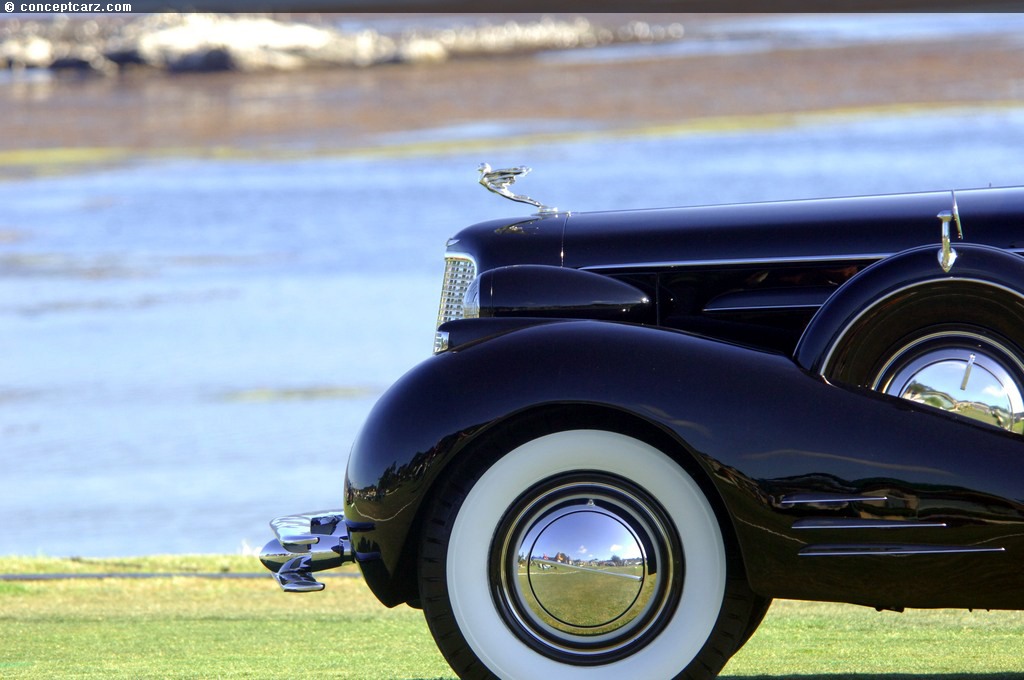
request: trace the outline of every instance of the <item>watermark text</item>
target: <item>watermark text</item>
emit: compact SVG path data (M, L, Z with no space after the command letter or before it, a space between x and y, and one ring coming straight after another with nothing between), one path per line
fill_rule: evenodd
M132 12L132 5L128 3L93 3L71 2L14 2L7 0L4 4L4 10L8 12L43 13L90 13L113 12Z

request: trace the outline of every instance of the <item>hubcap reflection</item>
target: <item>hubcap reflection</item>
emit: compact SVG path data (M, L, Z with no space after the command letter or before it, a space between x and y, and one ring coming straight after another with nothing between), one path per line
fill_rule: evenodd
M602 476L598 480L567 478L552 480L525 494L508 515L494 543L493 566L497 583L496 599L513 631L541 652L560 657L569 656L576 662L605 661L641 647L656 631L667 613L675 606L682 583L682 552L657 504L629 482Z
M640 596L644 581L645 560L642 546L628 528L607 511L595 506L591 509L580 510L570 509L558 514L548 522L536 525L526 536L522 552L525 563L525 578L517 578L521 598L527 602L537 616L550 615L556 627L569 631L613 625L625 617L624 625L638 613L631 608ZM595 597L591 607L581 607L571 596L573 588L584 582L587 595ZM559 545L570 548L579 545L573 558L557 549ZM604 551L595 546L609 546Z
M1021 385L1024 369L1009 350L994 340L972 333L938 334L919 339L900 349L878 375L874 387L888 394L956 413L1019 434L1024 434L1024 396Z

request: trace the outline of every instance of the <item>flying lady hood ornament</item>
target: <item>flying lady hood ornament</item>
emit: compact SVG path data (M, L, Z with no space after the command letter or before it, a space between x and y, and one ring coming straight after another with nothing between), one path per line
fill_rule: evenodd
M538 208L538 214L543 215L558 213L557 207L547 206L528 196L515 194L511 191L510 187L518 178L531 172L531 168L524 166L494 170L486 163L482 163L478 169L480 176L479 183L492 192L514 201L530 204Z

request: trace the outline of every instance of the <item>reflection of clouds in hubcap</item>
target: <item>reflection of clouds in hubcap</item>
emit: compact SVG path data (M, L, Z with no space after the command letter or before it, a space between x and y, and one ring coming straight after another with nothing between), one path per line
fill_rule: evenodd
M929 343L949 340L940 335L927 337L904 348L884 367L875 386L888 394L961 415L1017 433L1024 433L1024 396L1011 368L1014 364L1012 353L993 341L971 335L966 337L979 344L971 348L940 346L930 350Z
M543 526L532 547L531 556L565 554L579 560L599 562L611 560L615 557L622 559L634 559L643 557L641 546L631 531L621 522L604 511L587 509L562 515Z
M554 619L569 626L587 628L607 625L627 614L639 596L643 583L644 563L642 547L636 537L621 521L604 511L587 509L560 515L545 525L539 525L527 534L523 547L527 564L526 570L529 586L540 608ZM580 599L602 603L599 607L580 607ZM580 546L571 556L566 548L573 545Z
M678 568L669 557L671 549L665 525L651 500L624 481L604 479L591 481L556 483L540 491L517 511L506 537L502 594L525 633L547 644L590 654L605 650L621 649L642 639L657 616L670 604L669 590L680 585ZM660 565L669 565L664 573L658 574Z

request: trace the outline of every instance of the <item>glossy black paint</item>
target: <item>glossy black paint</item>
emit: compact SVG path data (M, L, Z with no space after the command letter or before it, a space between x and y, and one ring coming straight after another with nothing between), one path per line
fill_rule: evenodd
M421 510L449 465L515 438L517 427L540 418L551 428L604 427L643 439L676 457L704 486L727 532L741 551L750 585L760 596L843 601L881 607L1024 608L1024 440L977 422L863 389L831 385L819 376L823 354L841 329L873 302L910 283L977 278L1009 290L1024 290L1024 188L956 191L965 242L954 241L960 257L949 275L939 268L940 212L953 208L952 192L619 212L550 215L482 223L464 230L449 242L449 252L468 255L477 263L482 317L447 323L451 349L413 368L378 401L354 446L346 478L346 517L361 528L351 534L368 585L388 605L417 601L416 557Z
M565 318L585 318L628 321L652 321L650 299L638 288L620 280L581 270L547 265L513 265L489 270L480 274L471 286L467 297L476 296L478 317L512 317L521 316Z
M562 213L555 215L487 221L461 231L449 240L448 252L474 254L480 272L503 266L525 264L562 265L562 249L565 223L569 215Z
M612 212L562 214L514 220L498 220L475 225L458 233L448 251L473 255L481 272L508 265L540 264L595 271L634 286L652 301L653 310L645 322L790 353L820 304L853 276L877 261L913 247L940 243L940 222L936 215L953 207L953 191L925 193ZM1024 250L1024 236L1018 216L1024 215L1024 188L961 190L955 194L967 242L1014 251Z
M938 285L962 282L977 282L1008 291L1024 291L1024 258L992 247L957 243L955 248L958 255L954 267L948 272L943 272L937 265L937 247L925 246L909 250L877 263L863 271L827 300L807 327L796 348L794 356L798 364L812 371L820 372L828 349L835 341L840 333L849 326L870 307L899 293L924 284ZM1010 309L1005 313L1008 320L1024 315L1024 298L1007 294L1003 299L1007 305L1020 309L1014 314Z
M513 264L550 264L578 268L637 270L671 267L687 268L743 262L786 262L805 263L823 259L870 261L927 243L938 243L939 223L935 215L952 207L951 191L921 193L626 211L562 214L551 216L490 221L466 228L456 235L452 251L482 253L481 270ZM1024 236L1018 216L1024 214L1024 187L960 190L955 193L967 241L1012 250L1024 250Z
M940 222L935 215L952 207L952 192L940 192L634 211L573 214L565 226L564 266L578 268L628 270L674 267L686 268L740 262L806 262L818 260L873 260L923 244L938 243ZM1024 188L956 191L956 198L967 241L1007 249L1024 248L1024 234L1015 216L1024 214Z
M524 418L548 411L553 421L570 428L580 414L659 445L700 476L741 549L751 586L762 596L843 601L881 607L957 607L1024 608L1024 572L1019 568L1024 542L1024 451L1020 438L951 415L871 392L833 386L797 366L789 357L669 330L597 321L566 321L519 328L433 357L408 373L378 401L353 449L346 478L346 517L375 527L354 537L357 552L378 552L381 558L364 571L372 591L387 605L415 599L414 559L418 512L444 468ZM1002 548L1001 552L895 556L807 556L809 547L890 545ZM895 520L883 528L844 529L828 525L830 519ZM864 499L839 503L788 504L787 499L811 493ZM940 528L914 524L921 520L946 525Z

